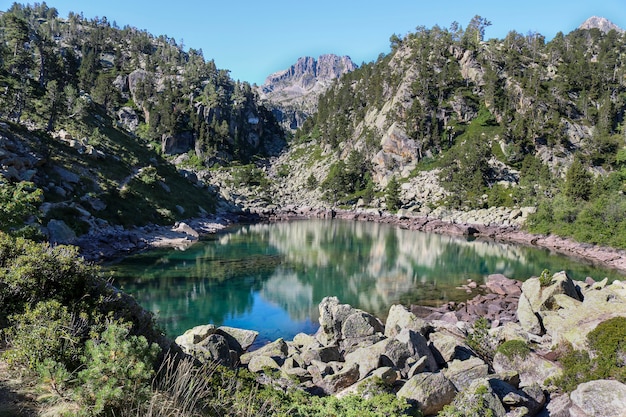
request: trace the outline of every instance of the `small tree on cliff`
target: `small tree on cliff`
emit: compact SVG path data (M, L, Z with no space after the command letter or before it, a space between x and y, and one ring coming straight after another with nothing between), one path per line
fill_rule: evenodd
M399 196L400 192L400 185L394 174L389 181L386 188L385 198L386 204L387 209L391 211L396 211L400 206L400 200Z

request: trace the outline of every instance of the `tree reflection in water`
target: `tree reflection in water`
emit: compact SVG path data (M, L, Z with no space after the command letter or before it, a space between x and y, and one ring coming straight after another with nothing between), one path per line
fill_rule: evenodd
M469 241L464 238L410 231L383 224L332 220L311 220L241 226L197 244L185 251L155 250L129 257L108 268L118 286L135 296L144 307L156 313L158 320L169 335L174 336L196 325L209 323L222 324L259 330L262 339L289 338L301 331L315 332L318 315L317 306L324 296L337 296L341 301L383 317L391 305L396 303L438 305L450 300L463 301L468 295L457 287L471 279L481 284L488 274L501 273L514 279L525 279L547 269L553 271L566 270L576 279L583 279L588 275L600 280L605 276L624 279L613 271L602 270L543 250L488 241Z

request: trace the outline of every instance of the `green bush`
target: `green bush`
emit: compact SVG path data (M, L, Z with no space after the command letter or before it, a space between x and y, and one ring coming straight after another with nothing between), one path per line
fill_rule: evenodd
M563 369L563 375L551 381L554 385L566 392L572 391L581 383L599 379L615 379L621 382L626 382L626 317L615 317L599 324L596 328L587 335L589 351L576 350L569 344L562 345L563 353L559 356L559 361Z
M510 340L503 343L497 348L496 352L504 355L509 359L516 357L523 359L527 358L530 352L530 348L527 343L521 340Z
M615 317L601 323L592 331L588 334L587 338L589 346L596 356L595 367L595 374L600 378L614 378L622 382L626 382L626 317Z
M11 316L12 326L4 332L9 341L9 347L3 356L11 366L20 366L33 371L38 371L46 361L54 361L72 369L78 366L79 360L82 353L80 342L80 330L77 325L79 321L74 319L66 307L54 300L41 301L32 309L28 306L23 314Z
M97 274L97 268L86 264L79 256L77 247L61 246L53 247L46 243L39 244L20 238L13 238L0 232L0 300L1 309L7 313L20 312L24 307L24 302L33 305L44 300L57 300L65 305L74 303L87 295L93 284L93 279Z
M541 274L539 278L540 286L542 287L546 287L551 285L552 283L552 275L548 269L544 269Z
M36 212L38 206L42 200L42 191L30 182L20 182L16 184L9 183L0 177L0 230L8 231L11 228L23 225L24 218Z
M488 363L492 363L495 351L494 349L495 339L489 334L490 324L488 320L484 317L479 317L473 324L472 330L468 335L466 339L467 344L477 355Z
M150 345L144 336L129 336L130 325L110 324L99 337L88 341L85 348L85 354L81 361L86 367L77 374L79 385L77 389L80 403L88 410L90 415L96 415L105 410L120 410L134 403L140 403L146 401L150 396L151 392L150 383L154 374L153 366L160 349L156 344Z
M359 395L349 395L340 399L333 396L323 397L304 397L299 401L294 402L289 408L289 415L297 417L323 416L362 417L362 416L377 417L406 415L410 407L406 400L398 398L393 394L388 394L384 393L365 398ZM421 415L418 410L414 415Z

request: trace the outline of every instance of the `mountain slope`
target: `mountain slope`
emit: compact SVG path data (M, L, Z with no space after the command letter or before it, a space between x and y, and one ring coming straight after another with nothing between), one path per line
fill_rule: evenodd
M250 85L233 81L225 70L219 70L198 51L184 52L173 40L163 36L157 37L131 27L117 28L104 19L87 20L71 12L66 20L44 3L30 7L15 4L0 17L0 121L0 156L2 180L7 186L29 181L44 194L41 209L31 221L55 241L72 241L74 236L108 227L167 223L215 211L216 195L198 182L191 170L204 164L242 160L278 153L285 143L282 131L270 111L260 105ZM178 168L169 162L177 154Z
M398 206L425 215L438 208L479 209L495 206L538 207L539 211L531 222L535 231L572 235L579 239L598 243L624 245L606 226L593 221L592 231L581 223L600 216L607 224L626 226L626 218L621 215L607 217L606 206L626 207L623 195L624 140L626 101L626 69L620 57L626 52L626 42L622 32L580 29L565 35L559 34L548 43L542 35L511 32L503 39L481 40L483 19L477 16L466 29L421 28L402 39L392 39L392 53L343 76L320 97L317 111L297 133L288 156L282 156L278 163L288 166L283 172L295 172L292 180L280 191L286 196L309 195L304 199L287 197L287 204L315 205L315 198L335 204L389 208L389 183L398 182L391 194L399 197Z

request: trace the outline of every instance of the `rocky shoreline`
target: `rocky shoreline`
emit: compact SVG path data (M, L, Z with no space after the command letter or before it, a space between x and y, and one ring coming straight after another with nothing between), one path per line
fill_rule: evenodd
M522 230L519 223L507 225L481 222L459 223L452 217L445 219L438 217L418 215L407 212L401 212L393 214L377 210L355 210L299 208L294 207L277 210L261 210L255 213L267 221L286 221L300 219L323 218L331 218L392 224L406 229L434 233L472 237L544 248L554 252L577 258L581 260L621 271L626 273L626 251L618 249L577 242L568 238L533 234Z
M404 399L424 415L556 416L584 417L599 416L622 416L626 410L626 385L615 380L593 380L581 383L571 393L565 392L553 383L564 373L556 352L567 342L577 349L587 349L586 336L599 324L613 317L626 317L626 282L572 281L563 271L548 277L549 283L533 277L523 283L498 275L490 275L483 286L487 293L476 297L466 303L435 308L392 306L385 323L367 312L340 303L336 297L327 297L319 304L320 328L314 335L297 334L291 342L279 339L255 351L248 351L258 333L253 331L208 325L195 327L176 339L183 351L202 362L217 362L234 368L243 367L256 374L260 382L282 389L301 389L317 395L368 395L390 393ZM487 318L488 327L480 328L478 318Z
M507 224L487 222L460 222L453 216L425 216L402 211L394 214L374 209L355 209L351 210L301 207L294 207L278 209L261 209L238 212L222 212L218 214L179 222L170 227L153 225L126 230L121 227L111 227L98 230L82 236L71 243L79 247L83 256L88 260L96 262L110 261L139 251L160 247L185 248L196 242L203 236L215 233L235 224L262 222L273 222L312 219L338 219L384 223L411 230L442 234L463 236L544 248L554 252L577 258L585 262L617 270L626 273L626 251L618 249L577 242L569 238L532 234L521 229L521 220ZM510 211L514 216L516 211Z

